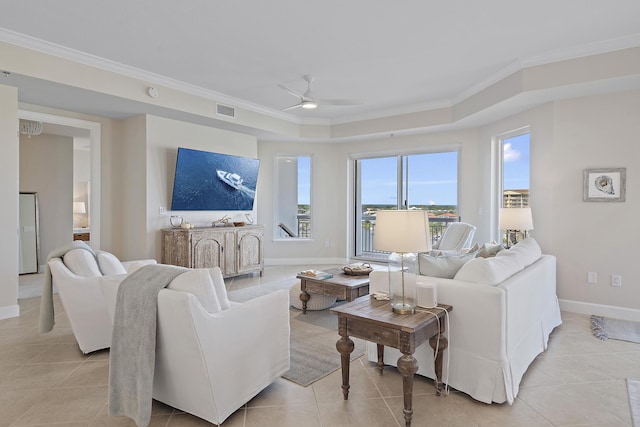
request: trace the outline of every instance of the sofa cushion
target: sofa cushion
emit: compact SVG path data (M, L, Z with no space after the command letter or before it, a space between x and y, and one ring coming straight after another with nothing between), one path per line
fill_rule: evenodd
M422 253L418 255L419 273L421 275L442 278L453 278L461 267L476 256L477 252L470 252L465 254L451 255L444 255L432 256L428 254Z
M221 305L214 288L214 284L208 269L191 269L179 275L171 281L167 288L180 291L188 292L196 296L196 297L208 313L217 313L222 311Z
M510 248L508 251L502 251L497 254L497 256L516 255L519 261L526 267L538 260L542 254L541 249L537 242L534 238L526 238Z
M484 258L479 257L471 260L463 265L455 275L454 279L465 281L490 285L497 285L523 269L523 265L514 257L508 256Z
M229 301L225 284L221 271L220 267L213 267L215 268L208 269L213 282L214 288L218 298L222 310L230 309L230 301Z
M108 252L102 251L98 251L96 256L99 267L103 275L112 275L125 274L128 273L118 258L114 255Z
M102 274L95 257L91 252L85 249L72 249L63 255L63 262L70 271L79 276L86 277L95 277L102 276Z

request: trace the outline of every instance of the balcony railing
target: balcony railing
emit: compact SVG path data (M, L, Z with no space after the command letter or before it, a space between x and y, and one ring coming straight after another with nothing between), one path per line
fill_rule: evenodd
M375 215L363 215L361 218L361 251L363 254L368 253L381 253L373 249L373 244L375 233ZM429 217L429 224L431 240L432 245L436 243L442 236L449 223L461 221L459 217ZM309 214L297 214L297 236L290 236L301 238L311 238L311 223Z
M377 251L373 249L373 245L375 234L375 215L367 216L362 215L361 224L361 252L365 257L367 253L372 254L379 254L384 252ZM449 223L461 221L459 217L429 217L429 226L432 245L436 243L442 236Z

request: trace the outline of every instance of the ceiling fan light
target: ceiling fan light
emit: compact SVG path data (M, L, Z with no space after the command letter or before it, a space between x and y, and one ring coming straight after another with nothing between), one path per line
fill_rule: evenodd
M313 101L303 101L301 105L303 109L314 109L318 107L318 106L317 102Z

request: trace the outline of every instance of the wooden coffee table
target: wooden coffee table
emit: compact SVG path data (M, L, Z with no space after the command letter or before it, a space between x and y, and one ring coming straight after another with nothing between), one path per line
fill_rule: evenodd
M302 308L303 314L306 314L307 306L311 293L325 295L333 296L350 302L357 298L369 294L369 275L360 276L346 275L341 269L329 269L324 271L333 275L333 277L325 279L317 279L302 275L295 276L301 280L301 290L300 299L302 302Z
M442 378L442 353L448 346L448 341L443 335L445 328L445 313L452 311L452 306L442 305L432 309L416 308L415 314L394 314L388 301L378 301L370 296L365 296L343 305L331 309L331 313L338 314L338 330L340 338L335 345L341 356L342 382L343 397L347 401L350 386L349 381L350 354L354 348L354 343L349 337L354 336L377 344L378 366L381 373L384 365L383 356L384 345L395 348L403 352L397 363L397 367L403 378L404 408L405 425L410 427L413 414L412 404L413 378L419 367L413 354L416 348L428 340L435 353L436 394L440 395L443 387Z

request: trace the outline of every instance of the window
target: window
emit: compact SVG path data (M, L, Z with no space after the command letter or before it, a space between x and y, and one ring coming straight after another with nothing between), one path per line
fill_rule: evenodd
M382 209L420 209L429 211L432 239L438 239L448 222L458 221L457 195L458 159L458 151L428 153L357 159L355 163L355 239L355 256L367 259L387 258L373 250L373 239L375 232L375 223L376 211Z
M311 156L276 156L276 182L275 201L276 211L275 235L275 239L308 239L312 237L311 216Z
M530 173L530 133L526 129L509 133L500 138L501 148L501 163L502 169L501 189L500 194L503 196L499 202L501 207L506 208L524 208L529 207ZM501 230L501 239L506 244L506 239L505 230ZM525 234L519 233L519 235L510 237L516 240L520 240Z

